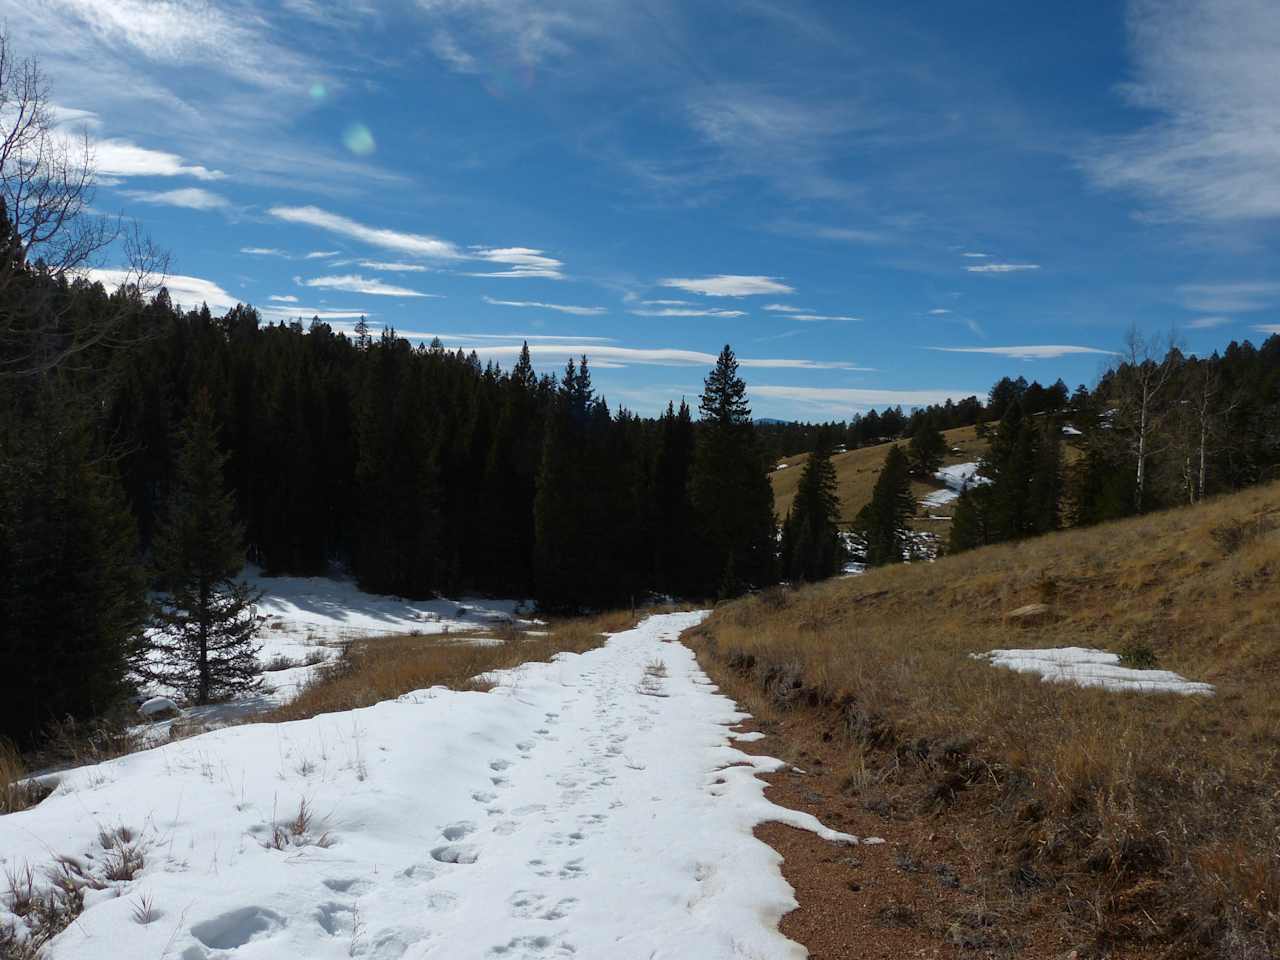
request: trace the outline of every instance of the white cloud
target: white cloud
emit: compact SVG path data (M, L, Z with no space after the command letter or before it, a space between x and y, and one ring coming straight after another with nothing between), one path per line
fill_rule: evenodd
M324 259L335 257L339 255L341 251L333 251L320 250L309 252L303 256L303 260Z
M1025 346L959 347L928 347L927 349L943 352L960 353L989 354L1024 360L1053 359L1071 355L1090 354L1111 355L1115 352L1084 346L1062 345L1029 345Z
M933 316L944 316L949 314L953 311L943 308L935 308L928 311L929 314Z
M1039 264L1005 263L991 263L965 267L965 271L973 273L996 274L1029 271L1034 271L1040 269Z
M837 315L826 315L806 313L788 314L788 319L807 322L829 321L850 322L861 322L861 318L849 316Z
M1232 322L1232 318L1227 316L1219 315L1213 315L1194 318L1185 325L1190 329L1210 329L1229 324Z
M555 311L578 316L597 316L607 313L606 308L593 306L589 307L557 304L532 301L512 301L496 299L485 296L484 301L492 305L497 305L522 308L537 308Z
M535 342L535 337L528 337L530 353L535 358L562 364L569 358L586 354L592 365L602 366L606 364L615 366L638 365L711 367L718 360L715 354L677 348L634 348L593 341L589 338L563 339L555 343ZM827 370L857 371L866 369L848 363L794 359L740 358L739 363L744 368ZM502 359L518 356L521 350L519 342L499 345L479 342L480 337L461 333L451 347L475 352L483 359ZM400 334L414 340L431 338L433 333L405 333Z
M200 210L210 210L229 206L229 201L224 197L199 187L191 187L164 191L124 191L125 195L141 202Z
M862 388L832 388L771 385L751 385L748 393L754 397L793 401L807 407L837 414L843 411L855 411L896 406L910 408L944 403L948 400L957 401L970 396L983 395L985 391L965 390L905 390Z
M1260 324L1258 325L1254 325L1252 329L1259 332L1270 334L1280 334L1280 324Z
M542 250L523 247L491 248L472 247L472 257L494 263L508 265L510 269L503 271L470 273L469 276L501 278L533 278L564 279L560 268L564 265L561 261L544 255Z
M189 176L199 180L210 181L222 179L226 176L220 170L212 170L201 165L187 163L181 156L173 153L141 147L129 141L121 139L107 139L92 143L95 166L98 174L113 177L132 177L139 176L158 177Z
M716 275L702 278L666 278L659 281L662 286L676 288L706 296L737 297L770 294L786 294L795 293L794 288L780 282L778 278L764 276L742 275Z
M428 297L437 298L441 295L425 293L408 288L391 285L375 278L371 279L357 274L347 274L295 279L301 286L379 296L408 297L421 298Z
M282 303L288 303L295 304L299 302L299 298L293 295L270 295L269 300Z
M427 272L428 268L422 265L409 263L365 260L360 260L357 265L365 268L385 272Z
M165 277L163 285L168 291L172 301L186 309L195 309L206 303L213 313L224 312L241 301L226 291L213 281L185 275L170 275ZM122 269L95 268L85 271L91 281L101 282L108 290L114 290L124 283L133 282L137 275L130 271Z
M452 260L460 259L464 256L454 244L428 235L367 226L351 219L313 206L292 207L288 206L274 206L267 211L273 216L286 222L304 224L374 246L419 256Z
M690 301L670 299L653 299L651 300L641 300L640 303L644 305L657 306L674 306L689 305Z
M767 311L789 313L805 313L804 309L799 307L783 304L772 303L764 306L763 309Z
M648 317L709 317L725 319L747 316L744 311L713 308L700 308L692 306L674 306L651 309L645 308L633 309L629 311L632 315Z
M457 73L479 73L479 64L475 57L464 49L460 45L453 35L445 30L437 30L433 35L430 46L433 53Z
M1271 0L1132 0L1129 7L1129 31L1134 64L1133 81L1122 88L1127 99L1136 109L1161 115L1156 122L1103 144L1083 159L1086 168L1103 186L1134 189L1172 215L1208 220L1233 220L1280 217L1280 126L1275 109L1280 100L1280 72L1276 68L1276 52L1280 47L1280 6Z
M319 308L292 305L290 306L267 306L259 309L262 319L275 322L285 322L297 320L309 321L314 318L324 321L337 321L356 320L376 316L371 312L358 308L345 309Z
M240 253L257 256L267 256L288 257L288 253L277 248L253 247L244 247L240 248Z
M988 258L989 254L981 252L964 252L963 256L967 258Z
M48 0L45 16L55 19L67 33L84 32L125 58L139 55L157 63L182 66L193 64L206 65L261 89L299 88L317 74L315 68L300 55L270 39L265 18L251 10L221 8L204 0L166 0L160 4L151 0Z
M1187 309L1212 313L1247 312L1265 309L1280 299L1280 283L1262 282L1223 284L1192 284L1179 286L1176 292L1179 302Z
M508 270L488 272L470 272L463 275L495 278L539 278L562 279L562 261L545 255L542 250L525 247L472 247L465 251L452 242L428 235L371 226L314 206L274 206L267 212L285 222L304 224L373 246L403 254L450 261L478 260L508 266Z

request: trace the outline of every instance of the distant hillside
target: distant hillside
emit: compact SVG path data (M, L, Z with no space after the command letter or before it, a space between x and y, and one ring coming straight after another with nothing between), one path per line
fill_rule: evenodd
M887 442L836 454L833 459L837 474L842 523L850 523L860 510L870 499L873 486L892 443ZM770 476L774 492L776 514L785 516L791 505L808 453L782 459ZM944 465L978 461L987 450L987 441L976 438L975 427L962 427L944 432L949 451ZM945 525L922 516L916 521L916 527L946 535ZM917 482L912 485L918 499L943 488L943 484ZM949 508L944 507L927 511L936 516L949 515ZM895 441L905 446L909 440Z
M895 820L921 820L923 833L962 837L987 902L1002 905L988 920L1012 943L1038 922L1085 946L1078 956L1179 956L1259 959L1280 954L1280 701L1275 692L1280 643L1280 484L1274 483L1188 507L976 550L930 563L897 565L795 591L779 588L718 608L702 629L710 662L739 677L777 710L811 709L828 736L851 768L830 805L892 812ZM1126 693L1042 681L971 657L997 649L1082 647L1118 653L1133 667L1154 666L1216 685L1214 697ZM858 496L882 447L845 456L842 487Z

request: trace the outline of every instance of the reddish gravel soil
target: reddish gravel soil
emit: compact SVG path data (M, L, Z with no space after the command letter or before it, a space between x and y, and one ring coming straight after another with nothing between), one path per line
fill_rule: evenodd
M927 788L903 774L892 788L850 789L847 780L849 746L831 731L836 724L816 709L773 710L748 683L702 651L699 660L712 679L755 718L737 729L764 732L764 739L738 745L744 752L781 758L789 766L767 777L767 796L776 804L815 815L828 826L861 837L880 837L884 844L848 847L829 844L811 833L775 823L760 825L754 834L783 856L782 873L795 891L799 907L784 917L779 927L786 936L804 945L815 960L877 960L881 958L1016 958L1022 960L1090 960L1103 957L1145 960L1158 954L1132 950L1105 952L1083 946L1080 932L1074 936L1051 897L1032 899L998 894L1001 884L992 882L991 839L984 837L982 812L959 803L942 813L928 811L912 800Z

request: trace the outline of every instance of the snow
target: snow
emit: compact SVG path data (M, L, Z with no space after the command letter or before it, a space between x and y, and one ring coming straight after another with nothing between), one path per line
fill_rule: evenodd
M1214 688L1212 684L1190 681L1174 672L1159 670L1142 670L1123 667L1117 654L1092 648L1067 647L1065 648L995 650L985 654L972 654L975 658L988 660L992 665L1004 667L1020 672L1038 673L1044 681L1066 683L1087 687L1100 687L1115 691L1164 692L1185 694L1213 695Z
M806 951L777 932L777 921L796 904L775 852L752 836L753 826L770 819L813 831L834 844L860 842L768 801L757 773L780 769L782 762L741 753L729 728L746 717L714 687L677 636L706 614L676 613L651 618L596 650L502 672L492 693L423 690L372 707L288 723L233 726L60 775L55 793L31 810L0 817L0 869L15 872L30 863L40 884L55 855L77 856L91 870L104 859L100 831L129 828L146 861L134 879L87 892L85 912L48 945L49 960L98 960L105 956L173 957L177 960L256 960L271 957L468 958L603 957L803 958ZM311 821L293 823L304 800ZM142 904L150 903L150 923L137 918Z
M779 462L776 466L776 470L788 469L789 464L783 462Z
M989 479L978 474L980 463L970 462L943 467L934 474L935 478L945 485L945 489L939 490L925 496L920 502L925 508L934 508L941 507L958 499L961 492L972 486L991 483Z
M1064 425L1062 428L1063 435L1070 436L1082 436L1083 432L1071 425Z
M325 663L337 658L344 644L356 639L406 633L441 636L442 641L481 644L498 642L481 634L484 630L511 623L531 627L536 621L519 619L519 601L468 598L413 601L362 592L353 580L321 577L267 577L257 568L249 565L242 576L254 589L263 591L256 610L262 624L257 640L261 647L259 658L265 668L261 691L224 703L182 709L180 723L211 726L233 722L276 708L293 699ZM168 737L172 719L148 725L143 732L149 743ZM177 691L152 687L145 692L177 698Z
M170 697L156 696L145 700L138 708L138 712L143 716L148 717L171 712L176 713L178 709L177 705Z

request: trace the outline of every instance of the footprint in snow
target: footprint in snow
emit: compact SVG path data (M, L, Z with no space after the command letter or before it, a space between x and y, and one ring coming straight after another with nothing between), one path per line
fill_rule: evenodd
M511 761L503 759L498 759L493 761L489 765L490 769L496 772L499 772L509 768L512 764Z
M519 890L508 901L512 917L519 919L539 919L552 921L564 919L577 902L577 898L571 897L562 898L552 904L546 895L535 891Z
M477 791L471 794L473 800L479 803L484 804L489 803L496 799L498 795L495 793L487 791Z
M434 848L431 852L432 858L439 862L455 864L474 864L479 857L479 848L471 844L450 844Z
M560 878L565 880L578 879L585 876L585 872L582 858L576 858L565 863L561 869L559 874Z
M510 958L514 960L538 960L545 957L573 957L576 953L576 947L558 937L544 936L524 936L514 938L504 944L491 947L488 952L488 956Z
M445 827L442 831L442 835L445 839L453 841L462 839L476 831L476 823L469 821L461 821Z

